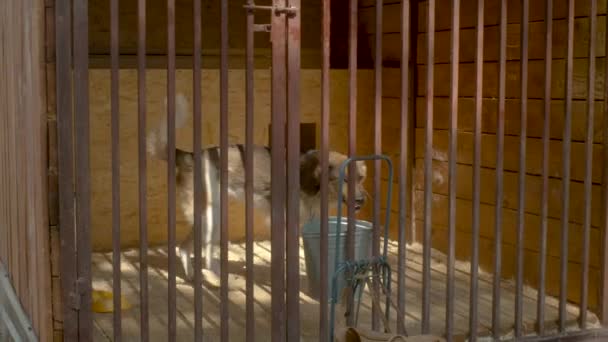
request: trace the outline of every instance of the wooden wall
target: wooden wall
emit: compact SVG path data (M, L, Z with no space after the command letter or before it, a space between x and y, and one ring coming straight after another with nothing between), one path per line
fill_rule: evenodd
M0 45L0 74L0 178L0 261L8 270L13 287L40 340L47 341L51 331L50 274L46 192L46 126L43 59L43 33L44 27L43 2L38 0L4 1L0 3L0 34L2 38Z
M529 29L528 123L526 164L525 283L537 286L540 238L540 215L544 76L545 30L543 1L531 1L530 6ZM458 142L457 163L457 258L468 261L471 253L473 129L474 120L476 1L462 0L461 5ZM569 275L568 300L579 302L582 247L584 152L588 66L589 20L589 1L576 1L574 56L574 100L573 104L570 218L568 268ZM480 259L482 268L491 272L493 268L494 248L495 178L498 77L499 29L500 1L492 0L485 3L481 193L481 218ZM443 251L447 249L448 177L447 170L450 79L451 0L437 0L436 8L434 104L433 197L433 247ZM548 230L547 292L556 296L559 291L561 188L561 159L565 88L565 67L567 23L567 0L554 1L551 117L549 225ZM508 14L505 161L503 213L503 277L512 278L515 273L515 245L518 199L517 189L520 105L520 2L509 2ZM603 142L602 133L606 15L606 1L598 1L595 89L595 111L591 246L590 250L589 299L591 307L597 307L600 287L601 243L601 186ZM421 240L423 223L423 178L425 103L427 2L422 1L419 7L416 63L417 67L415 145L416 168L415 183L415 235ZM390 65L400 60L400 1L385 0L384 5L384 63ZM399 91L398 69L384 68L384 116L390 118L397 116ZM373 33L373 1L362 1L370 6L362 9L362 18ZM389 130L384 133L393 136L387 140L397 139L399 133Z
M92 240L94 250L111 250L111 193L107 190L111 183L110 96L110 70L92 70L90 74L91 144ZM137 70L125 69L120 72L120 103L121 119L120 123L121 173L121 240L123 247L134 247L138 245L137 162ZM166 243L166 163L148 158L148 206L149 244L154 245ZM331 148L343 152L348 151L346 138L348 107L347 70L334 70L331 74L331 111L330 132ZM219 143L219 70L202 70L202 112L203 118L202 129L203 147ZM229 143L244 143L245 83L244 70L229 70ZM268 144L268 128L270 121L270 70L255 70L255 144ZM301 104L302 122L317 123L317 139L320 139L320 70L303 70L301 74L302 99ZM370 86L373 75L371 71L362 71L358 73L359 80L358 123L359 146L362 152L371 146L371 136L369 130L372 108L373 91ZM164 113L163 101L166 91L166 72L162 70L148 70L147 75L147 89L148 127L152 128ZM231 204L229 224L232 242L244 237L244 208L235 202ZM191 99L192 70L177 70L177 89ZM177 146L192 151L192 124L190 120L177 134ZM188 228L182 215L178 212L178 241L186 235ZM270 237L267 229L260 220L256 225L256 238L261 239Z
M90 24L90 38L91 68L108 68L110 51L110 21L109 2L100 0L89 1ZM301 35L302 69L321 69L321 0L310 0L301 6L302 23L305 27ZM148 56L148 67L157 68L166 66L166 1L162 0L147 1L146 49ZM202 2L202 67L214 69L219 67L220 32L220 0L207 0ZM333 16L331 22L331 68L344 69L348 67L348 17L347 12L349 0L333 0L330 5ZM138 14L136 1L126 1L119 4L119 27L121 66L131 68L136 66ZM229 64L231 68L244 68L245 63L246 25L246 13L243 7L244 1L228 1L229 49ZM176 44L177 66L190 67L192 63L193 31L192 0L177 0L175 4L176 12ZM270 68L271 56L269 33L255 33L256 68ZM372 66L369 43L366 39L365 27L360 26L358 48L359 54L358 67L368 69ZM256 24L270 24L270 11L258 10L255 16ZM257 0L256 5L269 5L271 0Z

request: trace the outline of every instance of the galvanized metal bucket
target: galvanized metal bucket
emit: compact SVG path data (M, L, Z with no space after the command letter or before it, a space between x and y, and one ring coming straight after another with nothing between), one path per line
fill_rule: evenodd
M313 220L303 226L302 231L303 244L308 281L308 293L310 297L319 300L320 296L321 276L320 267L320 220ZM345 217L341 219L341 228L337 230L337 217L329 217L328 222L328 274L327 285L328 293L331 293L332 283L332 276L335 271L335 259L337 250L339 263L344 262L346 253L346 238L348 221ZM354 250L354 260L367 259L371 257L372 228L372 223L364 220L356 220L355 227ZM345 275L343 273L338 279L336 288L340 289L344 287L346 283ZM340 236L336 250L336 237L339 230ZM330 296L327 300L331 301Z

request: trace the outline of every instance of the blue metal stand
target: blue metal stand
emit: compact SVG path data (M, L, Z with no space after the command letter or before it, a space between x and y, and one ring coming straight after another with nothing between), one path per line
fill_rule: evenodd
M339 262L338 253L335 254L335 264L334 273L332 277L332 289L330 305L330 323L329 327L330 341L334 341L335 335L335 305L338 301L338 293L337 282L338 276L345 274L348 278L346 279L347 287L351 287L352 290L351 295L358 293L354 321L355 327L358 319L361 296L366 283L371 279L378 281L385 291L386 298L385 321L389 321L390 306L391 276L391 268L388 262L387 256L388 248L388 236L391 208L391 202L393 178L393 166L390 158L384 155L369 155L367 156L354 156L344 161L340 166L339 179L337 224L336 243L336 250L338 250L340 243L343 195L342 191L345 175L346 168L351 162L356 161L384 160L387 164L389 172L387 198L384 228L384 232L383 251L382 255L362 260L347 260L343 262ZM389 327L385 323L385 329Z

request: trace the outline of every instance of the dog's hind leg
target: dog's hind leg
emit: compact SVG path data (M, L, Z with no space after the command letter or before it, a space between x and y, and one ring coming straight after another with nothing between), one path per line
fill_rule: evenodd
M193 265L191 260L191 256L194 250L194 232L192 229L189 234L185 240L180 244L178 248L178 252L183 268L185 279L190 282L193 280L194 274L194 270Z

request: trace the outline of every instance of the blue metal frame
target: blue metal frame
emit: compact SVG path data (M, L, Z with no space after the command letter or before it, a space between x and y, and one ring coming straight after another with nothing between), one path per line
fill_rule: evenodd
M386 309L385 313L387 321L389 320L390 304L391 280L391 268L387 261L388 245L388 236L390 219L393 175L393 164L389 157L385 155L368 155L364 156L354 156L347 159L340 165L339 180L338 203L336 242L336 250L338 251L340 244L343 194L342 190L344 182L346 168L351 162L356 161L384 160L387 164L389 173L387 199L384 227L383 255L373 258L365 260L339 262L338 253L336 251L334 264L335 264L334 273L332 277L332 287L329 330L330 334L330 341L334 341L335 309L335 305L337 302L338 291L337 286L337 279L340 274L348 271L352 274L368 270L370 266L376 265L382 268L383 281L387 288L387 292ZM354 291L359 285L358 280L353 287ZM358 319L358 307L354 318ZM359 303L362 292L361 290L359 293ZM351 281L355 280L353 276L350 280Z

